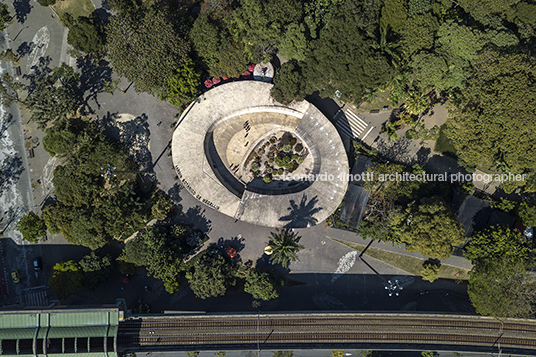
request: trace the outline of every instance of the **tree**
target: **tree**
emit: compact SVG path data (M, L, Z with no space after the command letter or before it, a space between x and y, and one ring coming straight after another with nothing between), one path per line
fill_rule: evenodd
M80 85L79 74L73 70L75 69L63 63L60 67L55 68L51 70L47 67L37 68L32 78L32 82L28 87L28 95L23 103L32 113L31 120L36 122L42 130L49 123L68 116L75 116L82 102L80 94Z
M422 279L431 282L435 281L438 277L438 273L440 269L440 263L438 263L430 261L425 261L422 266L421 273Z
M83 273L79 265L75 261L71 260L69 261L57 263L53 268L53 273L48 282L50 286L59 299L63 299L77 292L82 286Z
M81 51L87 54L94 53L99 53L104 49L105 43L105 33L104 28L96 11L94 11L90 17L81 16L75 18L71 15L67 13L62 17L62 19L69 29L67 41L74 49Z
M396 131L400 129L400 126L390 121L388 121L383 125L385 126L381 129L380 134L382 133L386 134L388 139L388 143L390 143L392 138L394 140L400 139Z
M236 269L227 262L217 249L213 247L209 247L195 262L191 270L186 275L191 289L198 298L205 299L225 295L228 287L235 284L234 274Z
M95 252L91 252L90 254L83 257L78 263L84 273L84 284L92 289L104 281L110 276L111 272L111 266L112 264L111 257L108 255L102 257L98 256Z
M410 91L406 97L405 102L403 106L408 113L412 115L418 115L422 114L426 110L427 110L430 105L429 99L427 95L414 89Z
M288 228L284 228L280 230L277 228L275 233L271 231L271 236L270 241L266 244L271 246L273 251L270 259L276 264L281 264L285 268L287 268L290 262L299 260L297 256L298 251L304 248L299 242L301 238L297 233Z
M20 231L23 236L23 239L29 242L38 244L40 237L46 237L46 226L44 220L39 217L39 216L32 211L20 218L16 228Z
M12 17L10 13L9 14L8 5L3 3L1 4L0 5L0 31L3 31L7 26Z
M409 59L413 54L423 50L431 50L435 43L435 35L439 27L439 23L436 17L428 13L423 15L415 15L407 20L400 32L402 37L400 43L401 50Z
M20 61L20 57L15 54L11 49L8 49L0 53L0 59L3 60L8 60L12 61L15 64Z
M160 98L167 98L169 94L169 81L175 73L176 69L180 68L189 50L189 44L176 30L168 14L154 8L143 8L135 12L112 16L108 28L107 40L108 44L108 56L116 72L134 82L135 89L139 91L145 91L156 95Z
M418 205L414 204L410 205L403 215L397 218L394 224L394 228L400 239L405 245L405 249L410 252L417 252L421 254L432 258L445 259L451 256L455 246L459 245L465 242L465 236L464 231L461 225L454 217L449 207L443 200L438 197L433 197L429 198L423 198Z
M430 0L408 0L408 16L412 17L413 16L417 14L420 14L428 12L432 7L432 1Z
M25 87L23 84L15 81L7 72L2 75L2 82L0 86L0 105L6 107L10 107L14 101L15 102L22 103L17 92L17 91Z
M294 62L286 62L281 68L279 72L274 79L274 85L271 90L271 94L275 100L283 104L287 105L294 101L302 101L305 97L305 84L301 72L301 68Z
M453 145L460 160L473 167L479 166L485 169L517 174L536 172L536 163L532 154L533 144L536 139L536 123L533 119L534 114L532 108L536 102L536 62L530 57L519 54L507 54L496 52L484 52L478 57L471 77L457 99L459 104L452 112L447 122L446 133Z
M516 230L498 226L492 226L472 236L470 241L464 249L464 257L471 260L473 264L480 263L487 263L491 264L498 259L504 259L511 262L520 261L526 261L530 249L526 237Z
M528 274L525 262L519 261L512 261L506 258L498 258L486 264L476 264L471 271L469 280L468 293L471 301L476 310L479 314L497 317L528 318L532 317L535 311L534 306L536 299L536 283L533 278Z
M307 41L305 33L305 27L303 23L299 24L293 23L288 26L284 36L279 46L279 53L285 58L290 60L293 59L297 61L305 61L306 57L307 45Z
M523 224L523 225L527 226L536 227L536 205L534 204L530 204L526 202L522 202L519 206L517 212L517 213Z
M272 300L278 298L279 294L277 290L277 285L272 278L269 273L264 272L260 272L254 269L247 276L245 280L244 291L251 294L255 300Z
M198 88L200 86L201 78L200 74L196 69L193 61L189 58L184 60L182 65L176 72L174 76L169 79L169 85L170 89L169 98L170 103L178 107L193 100L199 96L200 92Z
M145 266L149 275L154 277L163 281L166 291L171 294L177 292L179 287L178 281L179 275L185 268L183 261L184 254L189 252L185 249L187 236L191 232L186 227L178 225L172 226L148 226L142 234L136 238L128 241L124 249L124 261L140 266Z
M167 218L171 215L175 208L173 202L161 192L155 195L155 201L151 208L151 212L153 217L158 220L163 220Z
M448 20L439 27L437 34L439 43L444 51L450 56L458 56L467 61L471 62L475 59L478 52L483 48L486 43L486 38L485 34L474 28L459 24L452 20Z
M381 29L382 27L384 34L389 27L395 32L399 32L404 26L407 16L406 0L386 0L383 7L381 11L380 24Z

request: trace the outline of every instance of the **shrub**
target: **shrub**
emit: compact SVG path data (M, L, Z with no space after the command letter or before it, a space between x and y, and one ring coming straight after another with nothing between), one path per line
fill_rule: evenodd
M269 158L268 161L269 164L273 164L274 163L274 159L273 158Z
M287 167L288 171L292 173L293 172L299 167L299 165L296 161L292 161Z
M279 149L282 149L283 147L283 145L280 141L277 145L278 150Z
M279 174L277 175L282 175L284 172L283 168L279 168L277 172Z
M254 299L261 300L272 300L278 298L279 294L277 290L277 285L272 278L269 273L261 272L253 269L245 279L244 291L252 295Z
M269 150L272 152L275 152L277 149L275 145L271 145L273 146L270 146Z
M283 150L285 153L289 153L292 149L292 146L288 144L283 146Z
M292 137L291 137L289 141L289 143L293 148L294 146L294 144L295 146L297 142L296 138Z
M264 183L269 184L272 180L271 175L265 175L263 178Z
M528 204L527 202L522 202L519 207L518 210L518 215L524 225L529 226L536 226L536 205L532 204Z
M255 172L257 172L259 170L260 166L258 162L253 162L251 165L251 170Z
M304 162L305 158L305 156L299 156L297 160L296 160L298 164L302 164Z
M45 6L54 5L56 2L56 0L38 0L38 3L43 6Z
M276 142L276 137L271 137L269 141L272 145L273 144Z
M270 173L272 173L272 168L267 168L267 172Z
M429 261L425 261L423 264L421 271L422 278L427 281L432 282L438 279L438 273L440 268L440 264L438 263L433 262Z
M298 143L295 147L294 149L299 153L300 152L303 150L303 145L300 143Z

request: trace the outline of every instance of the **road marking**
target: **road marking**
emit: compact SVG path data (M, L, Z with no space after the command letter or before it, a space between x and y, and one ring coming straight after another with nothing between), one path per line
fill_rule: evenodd
M331 281L333 283L345 273L349 271L354 265L356 260L357 255L357 251L353 251L346 254L342 257L340 259L338 263L338 266L335 272L333 273Z
M337 120L336 125L343 133L353 139L357 139L364 132L368 126L368 124L349 109L340 111L344 114Z
M361 140L364 140L372 130L374 127L373 125L368 131L362 138Z
M27 62L27 73L29 73L32 67L38 64L40 58L44 56L49 44L50 40L50 35L47 26L45 26L38 30L36 34L33 38L30 45L32 49Z

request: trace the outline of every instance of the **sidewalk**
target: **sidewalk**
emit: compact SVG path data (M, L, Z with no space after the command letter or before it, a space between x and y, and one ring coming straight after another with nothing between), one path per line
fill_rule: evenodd
M326 235L331 238L342 240L347 242L359 244L365 246L370 243L370 239L361 237L354 232L353 232L331 227L326 228ZM422 259L426 260L429 258L415 252L411 253L410 252L406 252L404 248L391 243L375 241L371 246L373 248ZM444 260L441 260L441 264L468 270L472 269L472 265L470 261L462 257L454 256Z

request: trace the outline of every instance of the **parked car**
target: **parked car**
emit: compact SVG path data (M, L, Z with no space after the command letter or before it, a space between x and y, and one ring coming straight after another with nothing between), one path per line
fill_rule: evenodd
M18 270L14 270L13 272L12 270L11 276L14 282L15 283L19 283L20 281L19 273Z
M38 257L33 260L33 265L35 272L40 272L42 269L42 261L40 257Z

